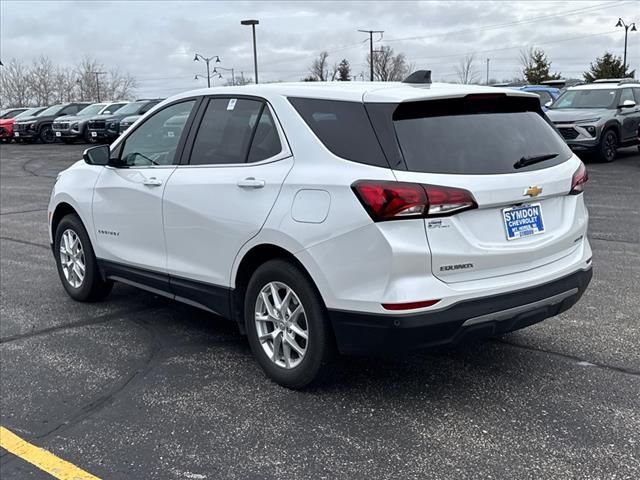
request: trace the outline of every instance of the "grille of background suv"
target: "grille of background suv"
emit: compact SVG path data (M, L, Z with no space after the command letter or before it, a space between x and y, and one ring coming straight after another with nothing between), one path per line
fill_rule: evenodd
M571 128L559 128L559 130L564 139L573 139L577 138L579 134L575 129Z

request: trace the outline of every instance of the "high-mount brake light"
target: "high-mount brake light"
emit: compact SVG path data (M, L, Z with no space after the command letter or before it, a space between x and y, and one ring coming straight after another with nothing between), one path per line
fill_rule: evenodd
M360 180L352 183L352 189L374 222L415 218L429 218L447 216L478 207L473 195L469 191L454 187L427 185L405 182L366 180Z
M579 167L573 175L572 180L571 189L569 193L571 195L576 195L582 193L584 190L584 185L588 180L588 174L585 165L581 162Z

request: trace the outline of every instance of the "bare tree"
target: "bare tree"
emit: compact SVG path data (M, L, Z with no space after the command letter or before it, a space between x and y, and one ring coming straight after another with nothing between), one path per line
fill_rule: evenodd
M105 67L95 59L88 57L84 57L75 69L76 83L78 87L81 100L90 101L97 101L98 99L117 100L125 100L132 99L134 95L134 91L137 86L135 78L129 74L123 74L119 69L115 68L105 73ZM96 72L104 72L104 73L96 75ZM100 92L98 96L98 88Z
M31 89L31 95L36 105L50 105L55 103L55 68L52 62L48 57L40 56L38 59L34 60L30 68L28 76Z
M456 68L456 72L458 77L459 83L464 84L469 84L478 83L480 76L479 72L475 68L474 63L475 59L474 54L472 54L465 57L461 60L459 64Z
M319 81L327 81L329 74L327 57L328 58L329 53L323 50L316 59L314 59L310 68L310 75Z
M409 73L411 68L407 61L404 53L394 54L394 50L388 46L382 46L379 51L374 52L373 59L374 75L374 79L380 81L402 81ZM371 66L371 60L370 55L367 55L367 65Z
M55 70L53 81L53 86L55 102L59 103L70 102L77 98L77 86L74 73L71 69L59 66Z
M32 104L30 88L30 82L28 70L24 63L14 58L13 58L0 69L0 104L3 107L12 107L27 106Z

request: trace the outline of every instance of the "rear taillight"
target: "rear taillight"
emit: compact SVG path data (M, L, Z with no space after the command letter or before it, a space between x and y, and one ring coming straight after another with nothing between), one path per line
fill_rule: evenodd
M374 222L415 218L427 218L448 216L469 209L476 208L477 204L472 194L468 191L460 188L419 184L415 183L386 181L360 180L351 185L354 192Z
M581 162L579 167L573 175L572 180L571 189L569 194L574 195L578 194L583 192L584 188L584 184L588 181L588 176L587 171L585 165Z

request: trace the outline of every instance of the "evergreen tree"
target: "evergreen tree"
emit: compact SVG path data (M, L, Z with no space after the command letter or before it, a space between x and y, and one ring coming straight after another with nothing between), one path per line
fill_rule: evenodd
M588 82L592 82L597 79L634 77L635 71L627 71L628 66L624 66L621 58L606 51L603 56L596 59L596 61L590 64L590 70L583 74L584 80Z
M543 50L530 48L530 50L521 52L521 60L523 67L523 75L529 84L539 84L544 81L561 78L561 75L556 73L550 73L551 67L551 63L547 58Z
M350 65L348 61L349 60L343 59L338 66L338 76L337 80L340 81L350 81L351 79L351 74Z

